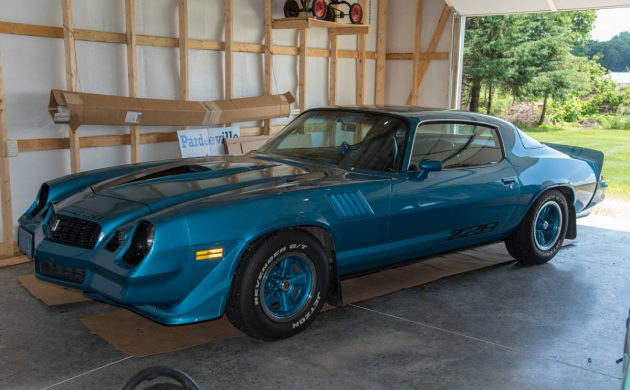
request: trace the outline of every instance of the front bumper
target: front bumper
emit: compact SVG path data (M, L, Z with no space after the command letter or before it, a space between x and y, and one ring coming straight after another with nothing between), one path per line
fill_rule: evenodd
M88 297L131 310L163 324L173 325L192 323L222 317L224 310L235 264L245 244L239 240L220 244L224 249L225 256L221 259L208 261L195 261L193 256L196 248L182 247L151 252L137 267L130 267L115 260L117 255L97 245L95 250L84 249L46 240L40 227L21 223L20 227L33 234L34 247L33 254L36 275L39 279L80 290Z

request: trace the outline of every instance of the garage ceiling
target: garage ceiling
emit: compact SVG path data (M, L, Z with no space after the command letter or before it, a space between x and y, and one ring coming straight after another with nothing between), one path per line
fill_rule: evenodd
M561 11L589 9L594 9L624 7L630 7L630 0L529 0L525 1L509 0L446 0L453 7L461 14L467 16L493 15L500 14L538 12Z

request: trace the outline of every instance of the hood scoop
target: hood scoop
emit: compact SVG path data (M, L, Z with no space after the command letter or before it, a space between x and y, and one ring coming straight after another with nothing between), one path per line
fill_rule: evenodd
M185 174L189 174L210 171L211 169L207 167L200 165L182 165L151 173L134 179L129 181L128 183L132 183L140 181L155 179L165 177L175 176Z

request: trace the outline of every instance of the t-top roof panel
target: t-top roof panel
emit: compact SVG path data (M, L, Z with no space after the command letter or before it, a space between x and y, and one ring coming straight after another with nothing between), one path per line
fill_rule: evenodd
M466 0L447 0L447 3L456 9L461 15L472 16L525 13L575 10L586 9L594 9L624 7L630 7L630 0L530 0L526 1L514 0L478 0L474 1Z

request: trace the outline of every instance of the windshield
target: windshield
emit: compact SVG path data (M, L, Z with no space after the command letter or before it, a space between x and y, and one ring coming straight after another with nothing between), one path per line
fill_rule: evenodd
M275 154L330 163L346 168L355 168L389 172L400 171L408 137L408 125L401 119L381 114L365 112L330 110L308 111L297 118L278 135L266 143L259 151L263 153Z

